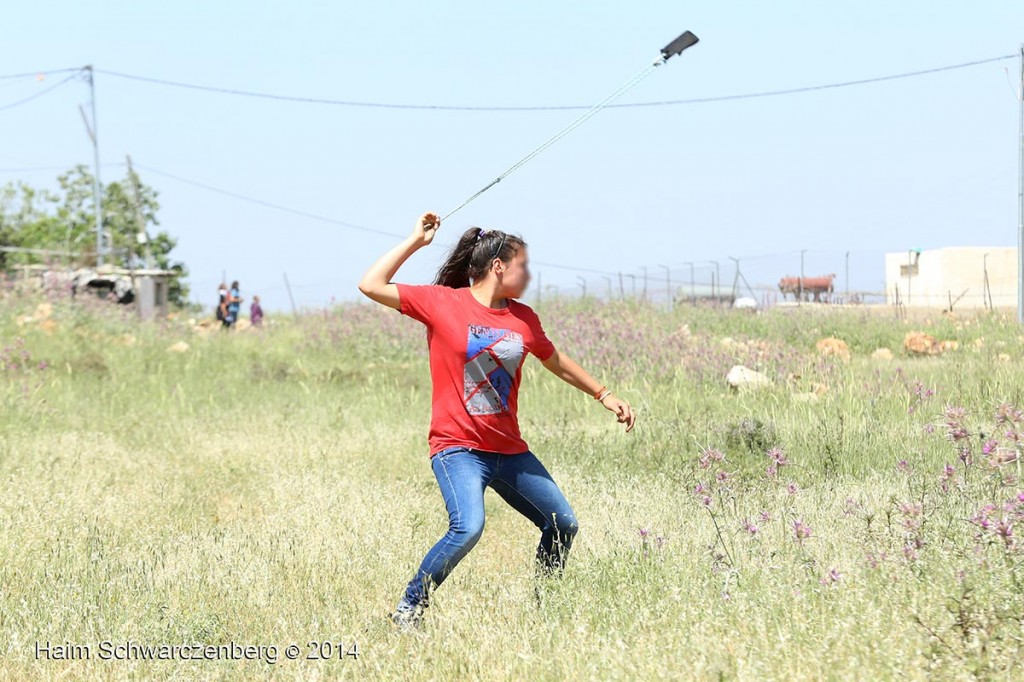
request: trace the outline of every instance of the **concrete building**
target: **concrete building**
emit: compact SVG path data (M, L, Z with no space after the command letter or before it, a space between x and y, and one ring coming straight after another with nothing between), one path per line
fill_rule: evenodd
M961 308L1017 308L1017 249L1013 247L978 247L970 246L888 253L885 257L886 289L886 302L891 305L897 303L912 307Z
M141 319L149 319L166 316L169 311L169 290L172 279L178 274L173 271L153 269L127 269L106 265L99 268L59 269L49 265L29 264L14 266L15 284L34 290L70 291L74 295L96 295L104 299L124 305L134 305Z

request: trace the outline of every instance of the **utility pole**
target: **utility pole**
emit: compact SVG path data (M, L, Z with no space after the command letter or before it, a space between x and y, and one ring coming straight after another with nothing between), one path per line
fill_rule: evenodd
M1024 43L1020 47L1020 57L1021 61L1019 89L1018 93L1019 107L1019 130L1018 215L1018 323L1024 323Z
M806 252L806 248L800 251L800 279L798 285L798 305L802 305L803 299L804 277L804 256Z
M643 281L642 294L642 298L646 303L647 295L647 287L648 281L647 266L640 266L643 272Z
M690 290L691 306L695 305L696 301L695 290L695 279L694 262L684 262L683 264L689 266L690 274Z
M719 261L709 260L707 261L703 261L714 265L715 270L712 279L712 285L711 289L712 297L717 306L718 298L716 294L716 281L718 284L719 294L720 292L721 283Z
M849 261L850 251L845 251L845 283L846 281L845 294L846 302L849 303L850 290L849 285Z
M147 232L145 219L142 212L141 199L141 190L136 176L134 172L130 155L126 155L128 172L132 185L136 212L137 228L138 229L137 238L140 243L144 245L144 257L146 269L153 269L152 255L150 243Z
M738 297L739 283L741 280L746 287L751 299L757 300L756 294L747 280L741 271L739 259L730 256L729 258L734 261L736 270L733 287L733 298L734 300Z
M286 273L283 273L283 277L290 302L293 315L297 315L297 310L292 292L288 278Z
M586 279L581 276L577 276L577 280L580 285L582 290L582 294L581 298L586 299L587 288L586 283Z
M911 302L911 288L913 271L912 270L912 263L911 258L912 250L908 250L907 273L907 293L906 304L909 306Z
M669 312L671 312L673 307L672 292L671 283L670 268L665 265L658 265L665 270L666 276L667 307Z
M79 109L85 123L87 131L92 142L94 150L94 192L95 220L97 244L97 267L101 266L104 262L105 246L102 228L102 207L98 137L94 80L94 74L92 65L88 65L82 68L90 88L90 99L92 116L90 121L86 115L84 109L79 105Z
M990 284L987 269L987 259L988 253L983 254L983 306L990 312L994 312L994 308L992 305Z

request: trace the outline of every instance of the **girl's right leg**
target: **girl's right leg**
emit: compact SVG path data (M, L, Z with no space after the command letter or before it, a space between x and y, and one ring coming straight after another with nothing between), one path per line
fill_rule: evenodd
M490 461L494 456L482 455L463 448L450 448L433 455L431 464L445 503L449 518L449 530L428 552L415 576L409 583L396 611L396 615L406 613L418 613L428 606L430 590L441 584L478 541L482 534L484 525L484 490L492 475L495 463Z

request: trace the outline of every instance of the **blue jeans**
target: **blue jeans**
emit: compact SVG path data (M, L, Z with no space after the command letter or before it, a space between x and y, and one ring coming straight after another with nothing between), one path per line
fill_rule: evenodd
M536 556L539 568L545 572L557 572L563 567L578 527L574 512L546 469L532 452L508 455L473 450L462 447L453 447L438 452L431 459L431 465L441 490L449 517L449 529L427 554L415 576L407 586L402 602L405 606L428 605L430 588L439 586L480 539L484 526L484 491L488 485L516 510L533 522L542 532Z

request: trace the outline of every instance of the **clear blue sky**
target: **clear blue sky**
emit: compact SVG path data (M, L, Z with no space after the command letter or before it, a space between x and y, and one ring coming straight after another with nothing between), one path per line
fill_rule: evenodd
M161 79L288 95L389 103L508 106L589 104L598 101L652 60L662 46L683 30L693 30L702 41L627 93L621 103L722 96L857 80L1016 54L1024 37L1024 2L1014 1L707 2L254 2L57 2L7 3L0 55L0 75L85 65ZM752 284L798 272L804 248L807 275L843 271L843 254L850 250L853 287L881 289L883 252L958 245L1016 245L1017 105L1011 81L1019 81L1019 59L917 77L792 95L688 105L606 110L452 218L435 246L414 256L398 280L428 282L452 238L472 224L519 232L529 241L533 261L641 275L644 265L663 282L662 263L686 278L685 261L720 260L724 281L732 283L730 256L739 257ZM405 234L422 210L448 211L573 119L579 112L458 112L373 109L268 101L160 86L98 74L96 82L102 162L117 164L129 153L137 164L262 200L384 231ZM142 179L159 190L161 226L180 240L176 255L190 267L193 297L211 303L223 270L272 310L288 307L281 273L287 272L300 306L356 297L360 274L396 239L316 221L233 199L142 170ZM92 163L92 151L76 107L89 101L87 85L75 81L22 106L0 111L0 180L52 186L57 170L9 170ZM577 275L604 291L602 276L535 265L544 285L578 292ZM0 107L56 83L63 75L0 83ZM111 164L100 171L105 181L121 177L124 169Z

